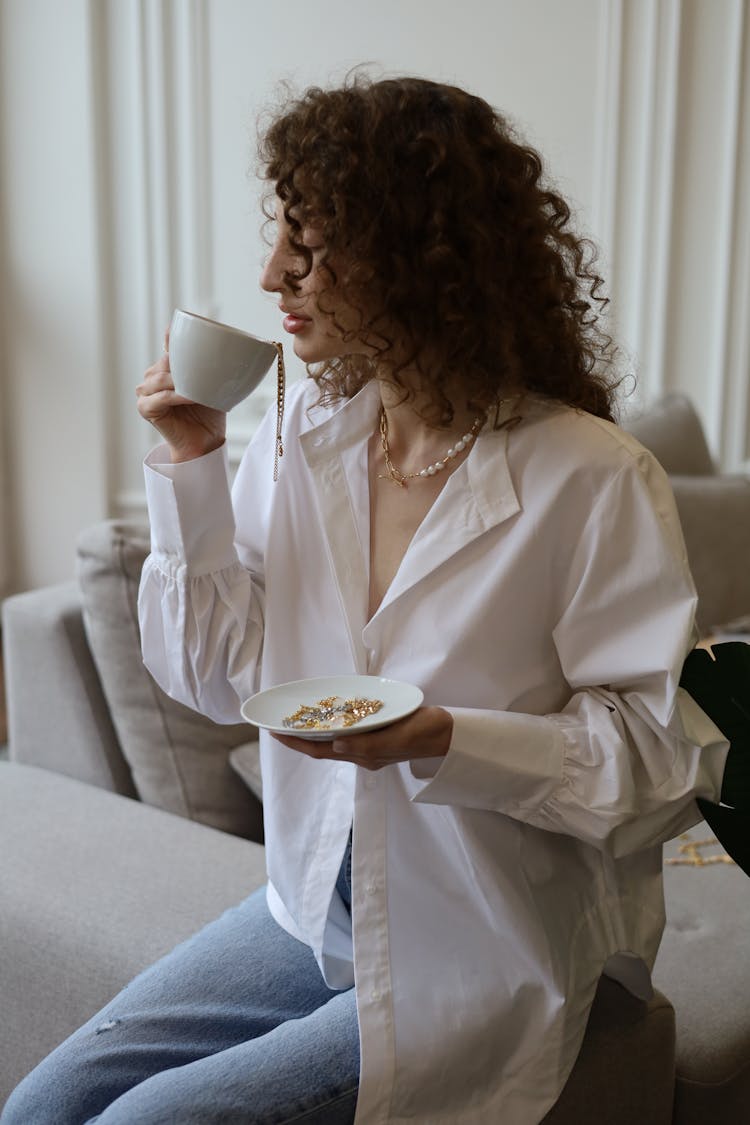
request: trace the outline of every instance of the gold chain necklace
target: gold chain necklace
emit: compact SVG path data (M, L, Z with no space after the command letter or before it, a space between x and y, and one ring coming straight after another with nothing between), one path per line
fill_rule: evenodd
M446 464L470 446L485 423L487 415L483 414L475 419L469 431L465 434L444 454L443 458L416 472L404 474L393 465L388 440L388 424L385 409L381 407L379 428L381 441L387 473L378 475L378 479L387 479L402 488L406 488L406 482L411 479L432 477L445 468Z
M277 352L277 395L276 430L274 452L274 459L273 478L274 482L278 481L279 469L279 460L283 455L283 423L285 404L285 367L282 343L274 342Z

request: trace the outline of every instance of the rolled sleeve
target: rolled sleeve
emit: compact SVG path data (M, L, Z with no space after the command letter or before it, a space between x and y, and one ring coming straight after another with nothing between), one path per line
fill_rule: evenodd
M687 828L700 819L695 797L717 798L728 745L719 730L678 687L682 665L693 638L695 596L668 482L652 458L640 454L619 471L599 494L576 541L563 610L550 633L570 695L559 712L540 715L490 710L452 711L455 729L447 756L434 769L412 765L412 774L424 783L413 797L416 802L448 803L501 812L541 828L570 835L619 855L656 844Z
M564 739L558 727L546 717L520 714L446 707L453 719L453 732L448 752L434 773L414 798L417 802L447 804L509 812L520 810L525 806L542 804L550 798L563 781ZM412 763L413 775L420 777L420 762Z
M167 570L183 565L188 576L193 577L220 571L233 565L237 559L234 543L235 525L230 492L228 459L225 446L194 460L173 464L165 460L166 446L159 446L149 454L145 461L145 485L151 528L151 548L155 563Z

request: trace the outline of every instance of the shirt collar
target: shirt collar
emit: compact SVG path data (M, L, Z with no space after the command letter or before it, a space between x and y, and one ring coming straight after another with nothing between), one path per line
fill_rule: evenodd
M381 402L377 380L371 379L355 396L347 400L326 419L301 435L299 439L306 462L311 469L370 437L377 426Z
M506 428L480 432L465 462L454 471L415 534L404 560L372 622L379 618L399 597L435 570L441 563L481 535L521 510L508 465L508 445L512 431ZM298 438L315 484L318 503L327 537L331 559L348 617L358 665L362 658L360 630L364 624L362 593L353 577L351 554L358 540L352 496L341 456L370 438L377 426L381 402L377 383L373 380L330 416ZM364 575L370 570L367 560L362 557ZM504 417L511 417L512 407L510 403Z
M507 452L508 429L490 430L485 428L475 441L466 462L466 484L476 505L479 519L484 528L488 528L517 511L519 505L508 467ZM381 400L377 380L371 379L357 394L347 401L325 420L301 435L299 439L307 464L311 468L368 439L377 427L381 405ZM501 422L511 418L515 404L511 401L501 407L499 417Z

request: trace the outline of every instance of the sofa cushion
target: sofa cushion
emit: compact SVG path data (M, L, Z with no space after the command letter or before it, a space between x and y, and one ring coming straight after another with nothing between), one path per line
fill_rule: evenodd
M543 1119L542 1125L578 1125L589 1122L635 1125L666 1125L671 1122L674 1087L674 1055L675 1045L674 1010L668 1000L657 991L648 1003L637 999L615 981L602 976L591 1010L581 1050L558 1101Z
M154 681L142 662L137 614L137 596L142 565L150 546L147 528L123 521L107 521L85 529L78 541L78 573L87 635L124 757L128 761L139 797L146 803L250 839L262 840L262 809L230 765L229 754L234 746L247 741L251 730L246 724L220 725L169 698Z
M264 850L260 846L43 769L0 761L0 998L0 1107L14 1085L48 1052L94 1013L142 969L266 882Z
M654 984L671 998L676 1013L677 1041L674 1125L730 1125L747 1119L750 1102L750 1011L746 986L750 976L750 885L744 872L725 857L705 821L665 848L665 892L667 924L654 972Z
M668 474L701 476L714 474L715 469L700 420L690 400L686 395L674 392L666 395L650 407L646 413L623 422L623 428L629 431L654 455Z
M237 746L230 753L229 759L232 767L258 800L262 802L262 781L260 765L259 747L258 742L254 741Z
M697 477L689 475L672 475L671 481L683 531L690 566L699 597L697 621L702 633L708 633L740 616L750 613L750 566L747 561L750 550L750 479L740 475L718 474L713 476Z

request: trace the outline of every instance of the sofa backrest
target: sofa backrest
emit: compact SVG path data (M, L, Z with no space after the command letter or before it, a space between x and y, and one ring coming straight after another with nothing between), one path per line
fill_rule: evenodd
M657 459L669 474L683 530L688 559L699 596L696 619L702 635L711 635L726 625L750 614L750 534L750 480L744 475L717 472L709 451L700 419L689 398L682 393L670 393L651 406L647 412L623 424Z
M260 804L228 760L234 748L247 744L249 754L255 750L254 729L246 724L220 725L169 698L153 679L142 662L137 611L137 597L142 566L149 549L149 529L133 522L112 520L91 526L79 536L77 568L82 600L85 630L122 751L131 769L134 784L141 801L256 841L262 840L262 810Z
M666 395L650 407L648 411L622 423L622 427L635 436L657 459L669 475L704 476L715 474L715 467L705 437L701 422L690 399L682 393L673 392Z

